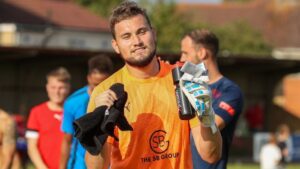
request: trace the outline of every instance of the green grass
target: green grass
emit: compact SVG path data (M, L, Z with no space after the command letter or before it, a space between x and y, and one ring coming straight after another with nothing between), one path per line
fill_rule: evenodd
M253 164L237 163L232 163L228 165L228 169L260 169L260 168L259 164ZM286 169L300 169L300 164L288 164Z
M227 169L260 169L260 168L259 164L253 163L254 164L250 163L252 164L246 163L232 163L228 164L228 165ZM300 164L288 164L286 169L300 169ZM31 165L29 165L25 168L28 169L33 169L35 168Z

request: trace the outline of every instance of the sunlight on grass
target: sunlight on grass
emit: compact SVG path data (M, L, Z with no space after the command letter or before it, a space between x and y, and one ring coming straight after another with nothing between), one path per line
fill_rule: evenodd
M255 163L251 164L247 163L232 163L228 164L228 165L227 169L260 169L259 164ZM286 169L300 169L300 164L289 164ZM28 169L36 169L31 165L29 165L25 168Z
M228 169L260 169L259 164L254 164L256 163L252 164L238 163L232 163L228 165ZM300 164L289 164L286 169L300 169Z

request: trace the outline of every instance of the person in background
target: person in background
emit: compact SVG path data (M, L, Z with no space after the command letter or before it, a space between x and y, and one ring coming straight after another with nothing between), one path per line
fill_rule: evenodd
M281 156L280 165L282 169L286 168L287 162L288 160L289 152L287 144L288 140L290 136L290 129L287 124L282 124L278 127L277 132L277 143L281 151Z
M0 169L10 169L14 166L12 166L14 156L16 152L16 126L14 120L9 114L9 113L1 109L0 110Z
M194 64L199 64L203 62L205 66L208 71L209 83L209 87L211 88L213 97L212 106L215 113L215 120L217 126L221 132L223 142L222 151L222 156L220 160L214 164L205 162L197 152L195 144L193 139L191 139L192 152L193 156L193 165L195 169L226 169L228 159L229 149L231 144L238 119L242 111L243 105L243 98L242 93L239 87L233 82L227 78L223 76L219 70L217 62L217 56L219 49L219 41L215 34L208 30L204 29L198 29L190 32L185 35L181 42L181 55L180 62L188 61Z
M128 93L128 98L124 109L124 116L132 127L133 131L122 131L116 127L115 132L119 139L118 141L111 137L107 139L100 154L98 155L93 155L88 152L86 154L86 161L88 168L93 169L106 168L110 165L110 169L115 169L124 168L128 169L141 168L170 169L178 168L185 169L189 169L193 168L192 163L190 145L190 135L194 136L196 146L199 154L208 162L213 163L221 157L222 141L219 131L213 132L210 127L204 125L204 122L201 116L188 120L181 120L179 117L179 111L176 100L171 71L174 66L159 61L156 55L156 35L148 16L145 11L132 1L124 1L113 10L110 20L110 28L113 36L112 45L115 51L120 54L125 63L123 67L96 87L92 93L87 112L93 112L98 106L112 106L117 99L119 93L115 93L113 90L109 89L113 84L120 83L124 85L124 90ZM211 107L204 108L209 118L214 117ZM208 88L195 90L195 92L210 92ZM210 105L212 99L208 98L207 105ZM192 82L188 83L198 85L197 83ZM215 125L213 118L211 124Z
M276 137L275 134L271 133L269 137L268 143L262 146L260 154L260 163L261 169L281 169L279 164L280 164L281 157L282 158L280 149L277 145Z
M32 108L28 118L26 136L28 143L28 153L31 160L36 168L41 169L59 169L59 164L63 134L60 129L61 125L63 109L63 105L66 98L69 93L70 89L70 83L71 77L68 71L64 68L60 67L50 72L47 76L47 80L46 89L48 96L49 100L36 106Z
M85 114L92 90L101 82L107 78L111 74L113 70L113 66L112 62L108 56L104 55L101 55L90 58L88 62L88 70L87 79L88 85L76 91L71 95L67 99L64 105L64 110L62 126L62 130L64 134L63 139L61 153L60 169L66 169L64 168L73 169L85 169L86 167L84 159L85 154L85 150L81 145L76 138L73 138L74 132L73 121L79 118Z
M257 103L255 104L250 106L246 109L244 114L245 118L247 121L248 127L249 125L249 130L252 132L257 132L262 131L263 127L264 120L264 116L265 112L264 111L263 104L261 103Z
M13 114L12 117L14 119L16 126L16 153L15 153L11 169L22 169L26 167L29 161L29 159L27 151L27 144L25 136L26 129L26 125L24 116L20 114Z

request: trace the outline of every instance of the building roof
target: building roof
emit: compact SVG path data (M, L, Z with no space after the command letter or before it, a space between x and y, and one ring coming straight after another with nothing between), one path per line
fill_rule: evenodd
M182 3L177 5L177 10L191 18L191 21L210 23L216 25L223 25L231 22L238 21L244 21L250 24L254 29L258 30L262 33L264 38L269 42L276 47L300 47L300 6L296 4L290 5L284 5L276 4L276 1L264 0L254 0L247 3L232 3L210 4L190 4Z
M78 5L71 1L45 0L4 0L0 2L0 23L11 23L22 24L47 25L51 25L60 27L80 29L84 29L98 31L109 31L109 25L107 20L98 16L97 15Z

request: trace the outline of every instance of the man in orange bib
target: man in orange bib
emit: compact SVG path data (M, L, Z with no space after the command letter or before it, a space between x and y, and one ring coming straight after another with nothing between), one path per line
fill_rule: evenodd
M175 95L171 72L172 66L159 61L156 56L156 36L145 10L138 7L135 2L125 1L113 10L110 20L110 26L113 37L112 44L115 51L120 54L125 62L125 66L107 79L99 84L93 91L88 107L88 112L92 112L97 107L104 105L110 107L117 100L116 93L109 89L113 84L118 83L124 84L124 88L128 95L128 99L124 108L124 114L134 131L122 131L116 128L115 133L119 139L119 142L112 138L108 138L101 153L96 157L86 152L86 163L88 168L106 168L110 165L110 169L137 169L141 168L145 169L149 168L156 169L189 169L193 168L190 146L190 135L192 134L198 151L202 158L211 163L216 161L221 157L222 141L219 130L214 134L210 128L203 125L201 121L197 118L190 120L180 120Z

